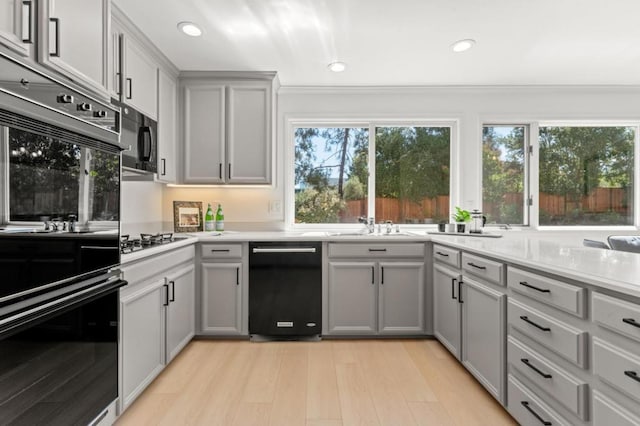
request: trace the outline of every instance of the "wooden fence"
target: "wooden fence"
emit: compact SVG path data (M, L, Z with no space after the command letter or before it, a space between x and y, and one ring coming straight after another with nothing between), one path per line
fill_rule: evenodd
M578 209L585 213L602 213L613 212L625 215L629 214L628 192L632 189L618 188L597 188L588 195L582 197L579 201L574 201L565 196L543 193L539 194L539 207L541 212L551 215L564 215L568 212ZM433 198L426 198L419 202L386 198L376 198L376 220L390 220L396 223L429 223L449 220L449 196L438 196ZM347 201L345 211L341 214L342 222L356 222L358 217L367 215L367 199ZM503 197L504 203L519 206L523 206L523 195L519 193L506 193ZM490 214L499 207L488 203L484 205L485 213Z

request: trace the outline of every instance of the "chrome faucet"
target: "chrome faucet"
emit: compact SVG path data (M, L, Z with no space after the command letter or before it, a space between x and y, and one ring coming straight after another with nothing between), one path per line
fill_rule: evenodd
M394 223L390 220L386 220L388 221L385 221L386 227L386 233L389 234L392 232L393 224Z
M373 216L368 219L367 227L368 233L371 234L375 232L375 224Z

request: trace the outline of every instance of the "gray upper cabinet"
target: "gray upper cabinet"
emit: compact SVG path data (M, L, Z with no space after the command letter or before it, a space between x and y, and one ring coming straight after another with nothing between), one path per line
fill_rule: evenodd
M158 115L158 101L157 97L158 89L158 76L157 72L158 66L152 57L146 53L144 46L132 37L126 34L121 34L121 41L122 59L121 68L122 76L121 101L136 109L153 119L156 120Z
M42 0L39 4L38 61L47 67L88 88L108 99L108 57L110 38L110 0Z
M28 58L32 53L35 40L34 16L35 12L35 0L24 1L22 0L0 0L0 43L20 55Z
M272 174L273 113L277 79L274 73L237 73L240 77L235 79L230 75L225 78L216 78L214 73L181 73L182 132L184 140L184 168L183 183L200 184L271 184Z
M177 130L176 126L177 118L177 84L174 78L160 68L158 71L158 136L158 180L167 183L175 183L177 176L177 160L176 144Z

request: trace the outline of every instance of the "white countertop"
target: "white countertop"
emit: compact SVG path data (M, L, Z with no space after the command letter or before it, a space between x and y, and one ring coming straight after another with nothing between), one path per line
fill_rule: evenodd
M561 234L546 232L504 232L502 238L485 238L431 234L419 231L407 236L391 236L329 235L325 232L240 232L226 231L221 234L216 232L203 232L183 235L191 237L174 243L121 255L122 264L127 263L159 253L199 242L291 241L383 242L388 241L412 241L440 243L500 259L510 263L543 270L589 284L640 298L640 254L584 247L577 243L582 238L566 238Z

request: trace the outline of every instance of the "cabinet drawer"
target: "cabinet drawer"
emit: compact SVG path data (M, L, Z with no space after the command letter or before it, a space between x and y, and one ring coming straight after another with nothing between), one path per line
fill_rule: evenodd
M587 420L587 405L588 385L574 377L558 366L511 336L508 339L508 360L511 365L540 388L583 420Z
M222 259L235 258L240 258L242 255L242 244L201 244L201 258L218 258Z
M462 268L471 274L484 279L489 282L499 285L504 285L504 278L505 266L504 264L466 253L462 253Z
M393 244L385 243L345 244L339 243L329 243L329 257L359 257L376 258L399 257L424 257L425 245L420 243Z
M460 268L460 259L461 253L459 250L446 247L434 244L433 249L433 259L437 261L442 263L447 264L456 268Z
M599 293L593 293L592 298L593 320L599 325L633 339L640 341L640 305L618 299Z
M598 391L593 391L593 425L630 426L635 426L640 425L640 418L629 412Z
M571 423L563 418L548 406L523 384L511 375L509 375L508 384L508 411L516 420L522 426L540 426L541 424L560 425L571 425Z
M586 354L586 348L587 332L576 328L510 298L508 309L508 317L509 325L552 351L581 367L586 368L587 357Z
M639 357L600 339L594 337L593 341L594 373L603 381L635 400L640 402L640 359Z
M585 305L586 289L575 286L559 281L515 268L509 267L507 275L507 285L515 291L542 302L583 318L585 314Z

